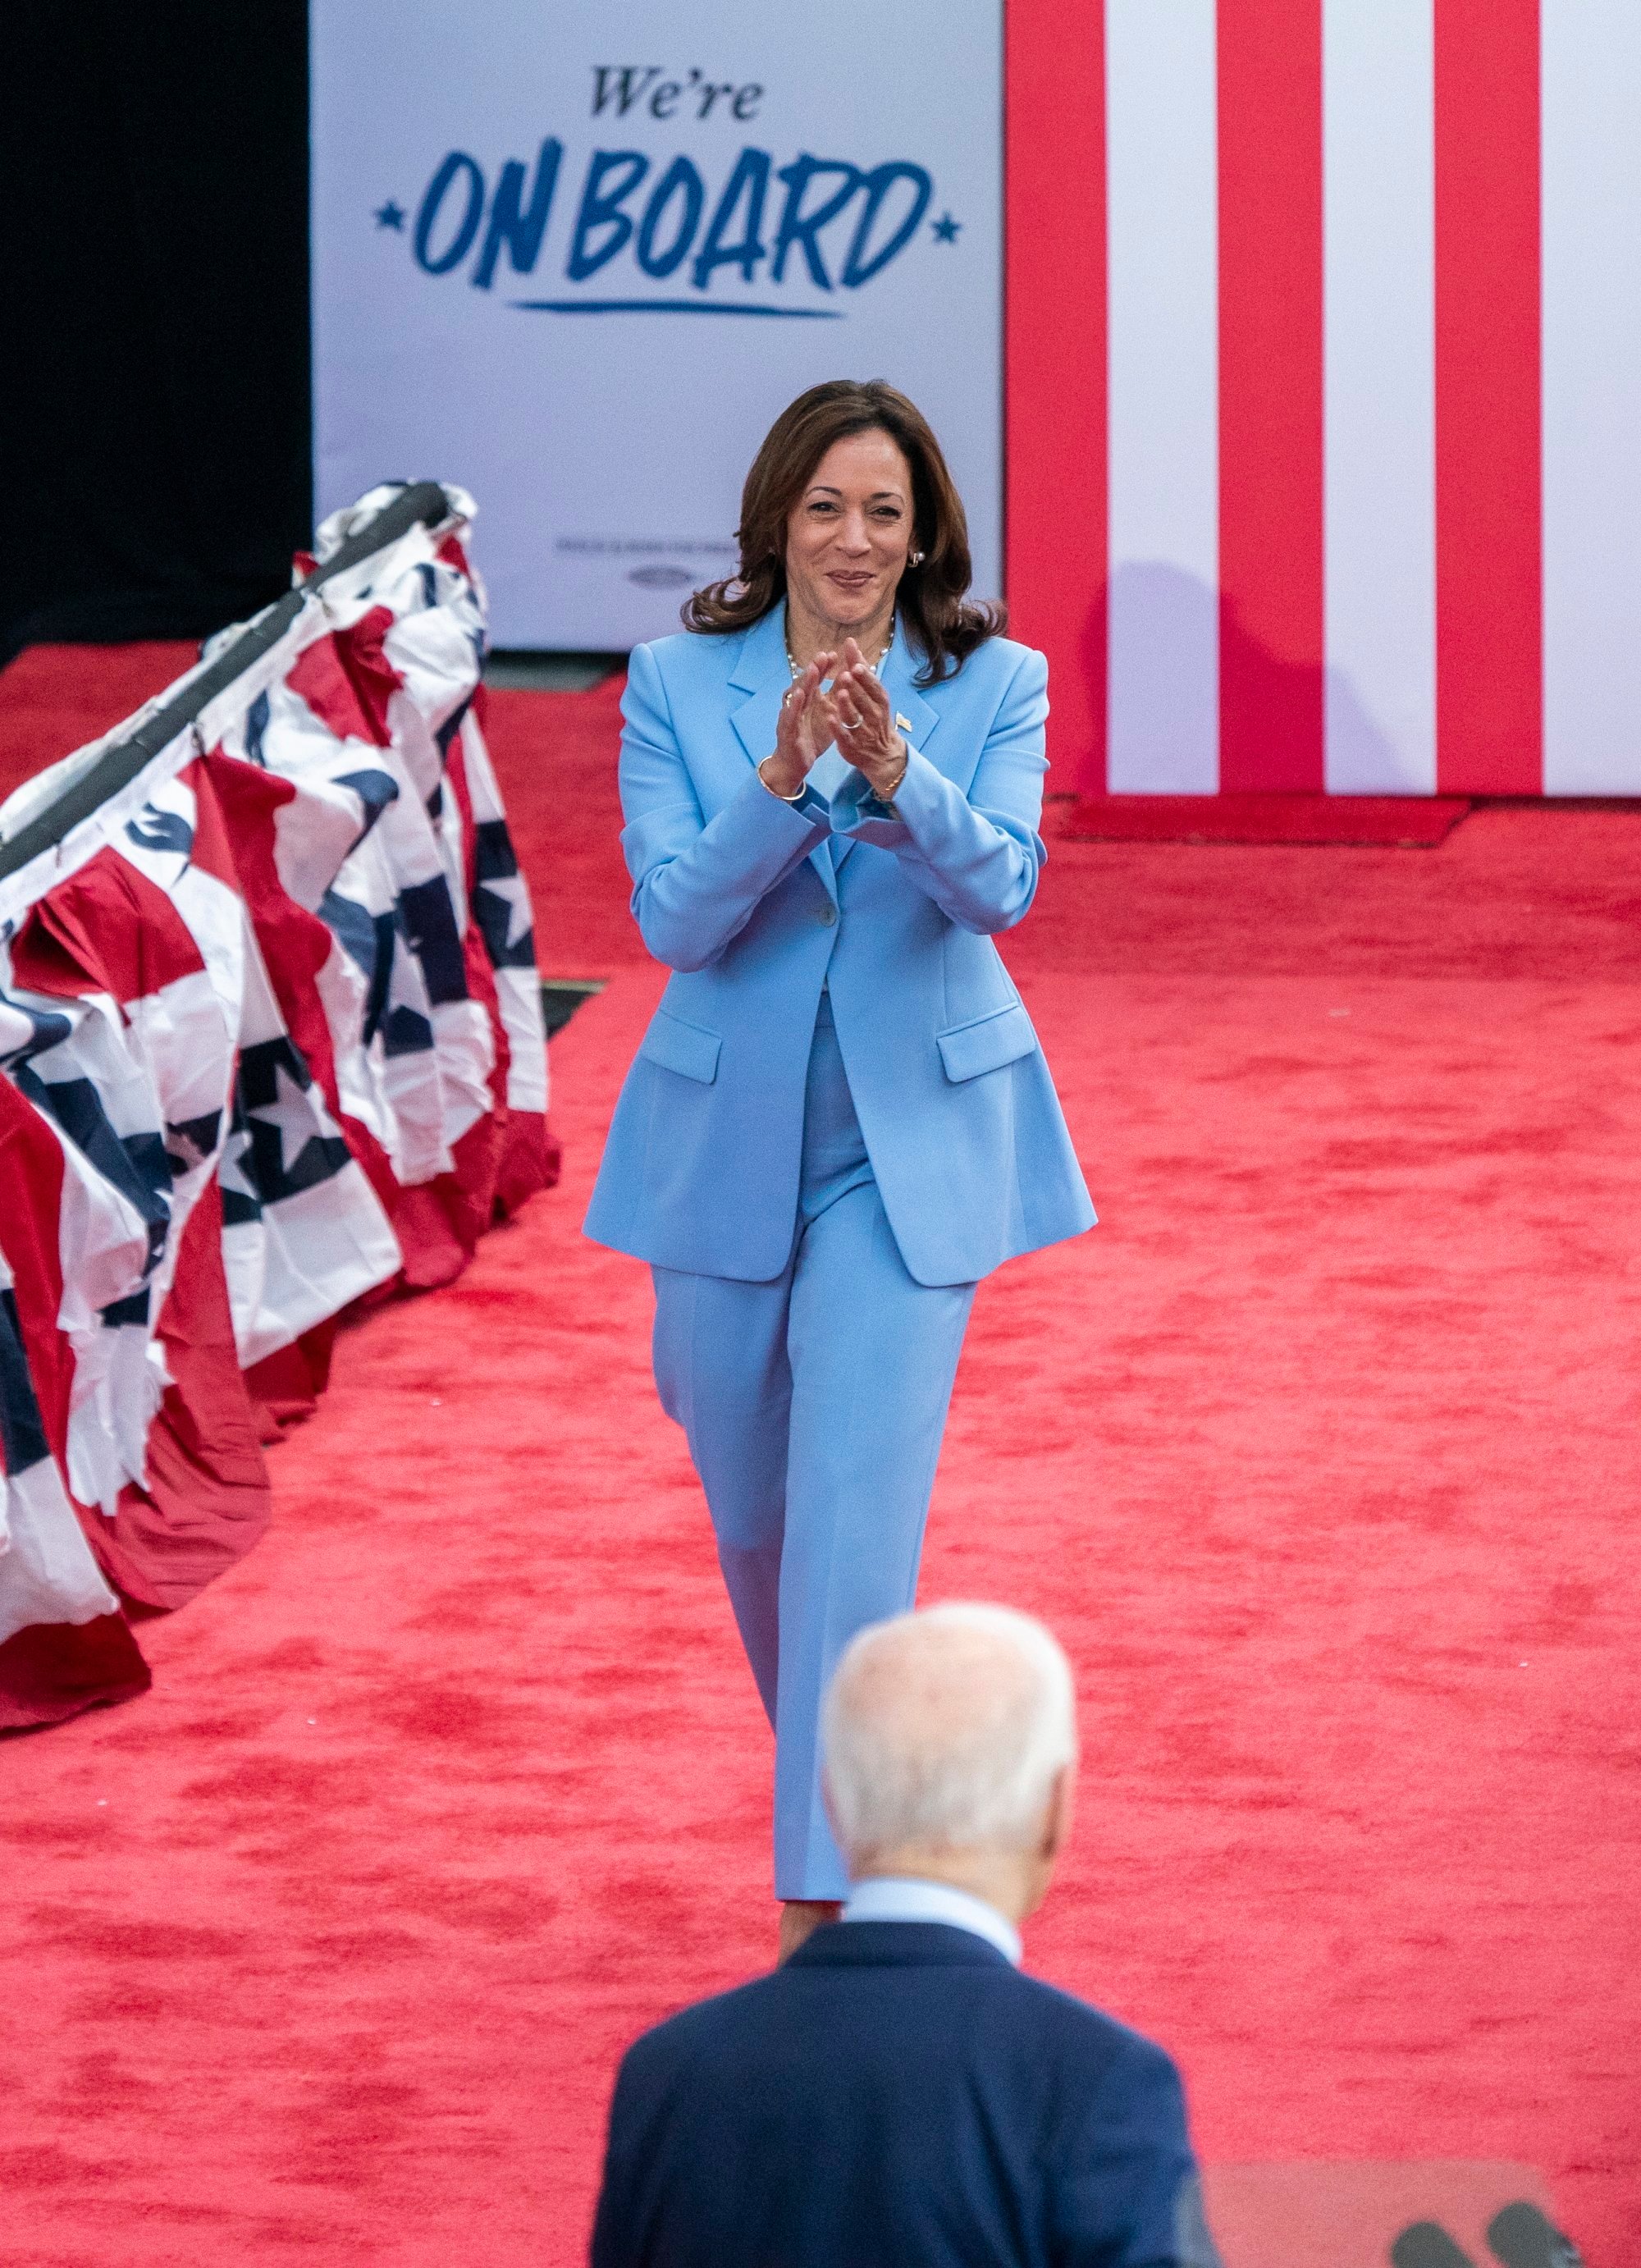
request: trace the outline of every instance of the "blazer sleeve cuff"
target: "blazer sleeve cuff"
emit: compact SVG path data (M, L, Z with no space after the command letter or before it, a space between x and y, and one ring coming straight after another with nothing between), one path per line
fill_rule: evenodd
M812 824L817 824L830 832L831 804L806 780L803 796L786 806Z
M806 849L813 847L818 832L828 831L830 806L806 781L802 797L791 802L769 789L754 768L745 787L725 806L720 817L733 816L734 824L755 828L762 836L784 843L797 840L800 834L806 840Z
M813 850L828 831L828 806L811 790L801 803L789 804L771 793L750 771L745 783L704 828L693 802L648 812L622 829L622 844L628 868L641 889L657 868L683 858L710 878L714 895L747 885L760 892L779 880L789 865Z
M906 770L891 803L879 799L863 773L852 768L829 808L832 832L889 847L902 847L913 840L916 821L921 815L932 818L940 806L943 777L909 740Z

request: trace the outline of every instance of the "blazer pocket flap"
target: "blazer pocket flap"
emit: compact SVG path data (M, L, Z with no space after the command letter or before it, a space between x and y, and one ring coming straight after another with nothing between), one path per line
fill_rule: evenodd
M721 1045L719 1036L681 1020L664 1010L657 1011L640 1045L639 1056L673 1072L704 1084L715 1081Z
M948 1029L938 1035L938 1042L947 1080L959 1083L1012 1063L1037 1050L1038 1040L1024 1006L1018 1003L983 1017Z

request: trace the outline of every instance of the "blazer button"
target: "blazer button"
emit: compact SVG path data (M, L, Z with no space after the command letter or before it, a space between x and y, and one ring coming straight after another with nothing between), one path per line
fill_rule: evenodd
M835 924L838 917L837 909L828 900L816 917L821 925L829 927Z

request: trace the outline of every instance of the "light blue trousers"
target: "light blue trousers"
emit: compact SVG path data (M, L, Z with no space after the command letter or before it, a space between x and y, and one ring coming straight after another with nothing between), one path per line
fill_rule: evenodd
M861 1626L908 1609L914 1599L926 1516L953 1382L975 1287L923 1287L908 1274L884 1211L856 1116L824 993L808 1068L799 1209L791 1257L778 1280L753 1284L655 1268L654 1366L663 1407L683 1428L710 1508L722 1567L742 1639L776 1740L774 1841L776 1896L827 1900L847 1895L848 1874L826 1817L820 1784L819 1710L827 1682L843 1647Z

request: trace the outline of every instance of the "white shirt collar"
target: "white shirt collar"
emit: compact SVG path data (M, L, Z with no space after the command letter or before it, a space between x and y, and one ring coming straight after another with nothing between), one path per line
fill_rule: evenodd
M903 1922L936 1923L965 1930L988 1941L1018 1968L1023 1954L1019 1934L1000 1911L983 1900L954 1886L919 1878L877 1877L865 1879L853 1884L841 1918L843 1922Z

